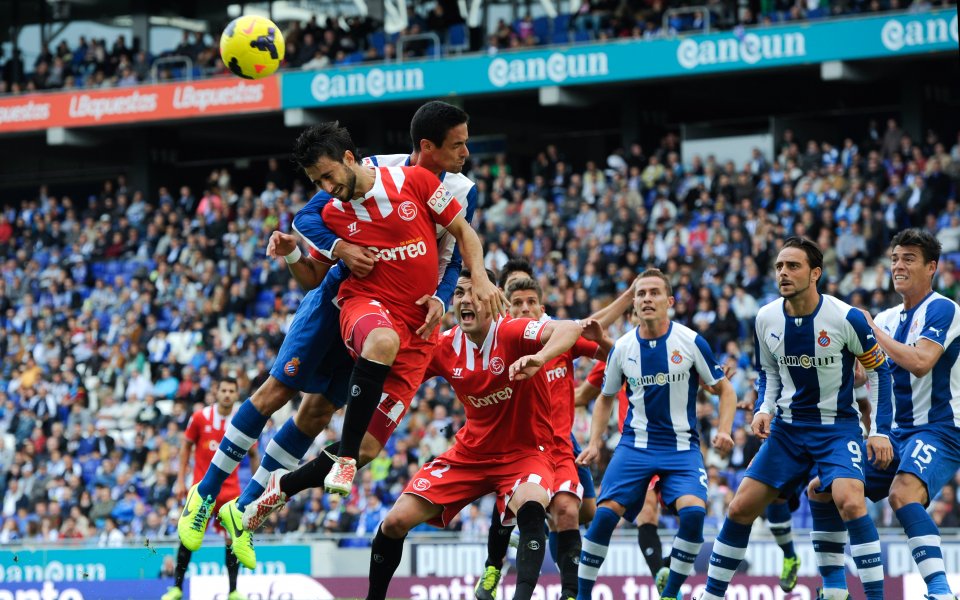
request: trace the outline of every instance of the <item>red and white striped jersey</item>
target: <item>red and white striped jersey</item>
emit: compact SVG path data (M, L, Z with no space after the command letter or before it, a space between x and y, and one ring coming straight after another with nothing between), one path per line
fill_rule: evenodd
M456 435L456 446L459 451L481 456L514 452L540 452L550 457L553 432L551 417L549 386L543 368L529 380L509 381L509 366L523 356L536 353L542 348L541 335L545 323L523 318L504 318L494 321L481 347L471 342L458 326L442 334L424 378L440 376L448 381L465 409L466 423Z
M374 186L363 198L350 201L332 200L323 208L322 217L328 228L343 240L369 248L377 253L378 261L370 274L362 279L352 275L341 285L338 301L357 296L378 300L396 317L415 329L422 325L428 307L414 304L421 296L434 294L439 277L436 226L447 227L464 210L459 201L443 185L433 173L420 167L377 167Z
M193 483L199 482L205 475L233 417L236 412L236 408L227 416L220 415L215 405L210 405L194 413L188 423L185 433L185 438L195 444ZM240 489L238 471L234 470L225 482L223 488Z

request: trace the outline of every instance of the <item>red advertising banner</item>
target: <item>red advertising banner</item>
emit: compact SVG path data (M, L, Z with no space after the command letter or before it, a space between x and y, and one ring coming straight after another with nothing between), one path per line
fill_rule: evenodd
M242 113L274 111L280 109L279 77L270 77L257 81L227 78L97 90L83 90L22 96L0 97L0 133L46 129L52 127L81 127Z

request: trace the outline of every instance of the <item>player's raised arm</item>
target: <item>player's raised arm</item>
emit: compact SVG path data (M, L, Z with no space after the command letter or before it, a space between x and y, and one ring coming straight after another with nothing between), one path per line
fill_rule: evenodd
M582 326L575 321L561 320L542 322L530 321L531 324L540 325L539 339L543 346L541 350L534 354L523 356L510 366L510 380L523 380L531 377L547 362L559 356L568 350L575 344L582 334Z
M326 191L319 191L294 217L292 227L307 243L310 256L318 261L332 264L341 259L354 275L361 278L369 274L372 270L376 260L376 255L370 249L342 240L326 226L322 216L323 207L330 201L331 197Z
M865 317L883 351L899 366L905 369L918 378L927 375L943 354L947 343L947 336L954 317L954 308L949 301L933 301L927 309L924 327L915 345L904 344L897 341L876 325L868 312L863 311Z

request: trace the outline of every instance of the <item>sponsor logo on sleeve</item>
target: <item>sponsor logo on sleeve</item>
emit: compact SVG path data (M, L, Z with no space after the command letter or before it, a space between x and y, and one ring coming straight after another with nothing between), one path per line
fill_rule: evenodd
M428 201L428 205L438 214L441 214L447 207L453 198L452 193L441 183Z

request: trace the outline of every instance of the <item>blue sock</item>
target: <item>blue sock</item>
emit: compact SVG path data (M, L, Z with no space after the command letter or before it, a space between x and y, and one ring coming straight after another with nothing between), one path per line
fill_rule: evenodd
M874 524L868 514L859 518L844 522L850 536L851 552L866 594L867 600L883 600L883 591L884 577L878 533Z
M554 531L548 531L547 539L548 543L548 548L551 557L554 563L558 563L558 549L559 539L558 532Z
M836 507L832 502L822 502L809 500L813 524L811 535L816 560L823 584L824 589L846 590L847 586L845 570L844 549L848 538L847 531Z
M248 398L241 405L231 422L206 473L198 486L198 492L201 497L217 497L224 482L234 470L260 435L269 417L263 415L253 406L252 401Z
M591 600L592 592L598 573L607 553L610 540L613 532L619 522L620 518L614 511L606 507L599 507L591 524L583 540L578 573L578 600Z
M940 533L935 523L919 503L910 503L896 511L896 515L908 538L908 543L919 570L926 583L929 595L952 595L945 573L945 567L942 554Z
M728 517L724 522L713 548L709 564L705 595L701 597L706 600L723 599L730 583L745 555L752 525L744 525L736 522Z
M777 543L783 551L785 558L791 558L796 556L792 536L792 517L787 503L773 503L768 506L766 512L766 517L770 530L774 537Z
M703 543L703 528L705 517L705 508L697 506L683 508L678 511L679 521L679 529L671 551L670 572L662 596L671 598L678 597L681 585L693 571L695 562Z
M291 416L268 444L258 469L245 488L237 504L239 510L243 511L248 504L260 496L264 491L270 475L274 471L280 468L292 471L298 467L300 461L311 446L313 439L303 432L295 425L294 418Z

